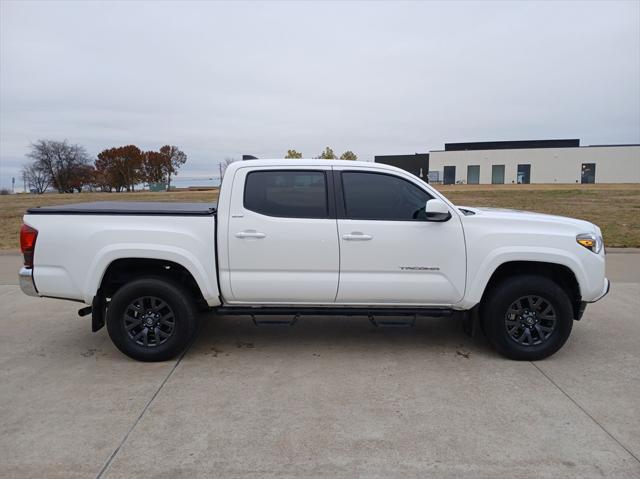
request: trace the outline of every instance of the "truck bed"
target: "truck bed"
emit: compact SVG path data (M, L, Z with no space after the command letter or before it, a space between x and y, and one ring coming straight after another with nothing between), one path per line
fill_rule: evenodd
M31 215L126 215L151 216L214 216L217 210L217 203L213 202L209 203L165 202L136 202L103 201L99 202L77 203L53 206L36 207L28 209L27 213Z

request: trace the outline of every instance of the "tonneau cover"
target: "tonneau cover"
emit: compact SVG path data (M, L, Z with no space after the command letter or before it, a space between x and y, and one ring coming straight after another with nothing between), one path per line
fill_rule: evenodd
M79 203L31 208L27 209L27 214L84 215L140 215L171 216L210 216L215 215L217 207L217 203L211 202L194 203L178 202L135 202L104 201L100 202Z

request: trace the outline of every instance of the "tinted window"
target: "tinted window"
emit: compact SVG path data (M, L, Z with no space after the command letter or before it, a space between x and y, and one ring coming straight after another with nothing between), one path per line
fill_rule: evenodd
M245 208L268 216L303 218L328 218L326 177L324 172L310 171L255 171L248 174L245 182L244 203Z
M383 174L354 172L343 172L342 177L346 214L346 218L351 219L389 220L405 221L420 220L426 219L425 208L427 200L432 198L429 194L412 183L398 177Z

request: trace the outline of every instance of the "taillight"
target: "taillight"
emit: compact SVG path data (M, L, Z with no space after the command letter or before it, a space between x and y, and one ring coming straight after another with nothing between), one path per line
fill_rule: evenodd
M20 240L21 250L23 254L24 258L24 266L28 268L33 268L33 263L34 253L36 240L38 232L37 230L29 226L23 224L20 231Z

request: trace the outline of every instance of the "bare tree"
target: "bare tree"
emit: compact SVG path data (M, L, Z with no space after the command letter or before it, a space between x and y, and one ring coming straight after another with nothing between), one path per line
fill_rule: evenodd
M30 191L33 190L38 194L44 193L51 185L52 180L50 175L47 170L43 169L39 164L34 162L34 163L24 166L22 170L22 174Z
M74 186L74 181L78 168L83 166L89 164L89 157L84 147L76 144L70 144L66 139L63 141L43 140L39 140L31 145L31 150L26 156L32 159L35 165L47 174L51 179L51 185L61 193L69 193L73 192Z
M219 164L220 172L220 180L222 181L223 178L227 168L230 165L234 162L239 160L232 158L225 158L225 160Z

